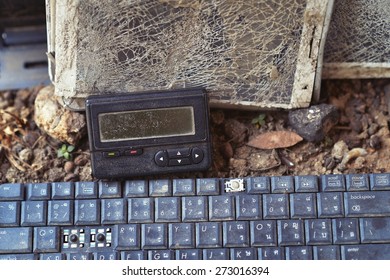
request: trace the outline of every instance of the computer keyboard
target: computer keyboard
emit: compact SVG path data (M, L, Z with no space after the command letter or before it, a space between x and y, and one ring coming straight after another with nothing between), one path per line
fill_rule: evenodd
M252 259L390 259L390 173L375 174L322 175L231 178L209 178L163 179L116 181L33 183L26 184L10 183L0 185L0 259L81 260L109 260L113 259L134 260L186 260L195 259L212 260L229 259L233 260Z

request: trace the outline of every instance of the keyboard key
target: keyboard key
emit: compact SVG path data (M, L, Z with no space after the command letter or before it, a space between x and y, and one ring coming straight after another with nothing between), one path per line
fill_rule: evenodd
M129 180L125 182L125 196L128 197L144 197L148 195L148 188L147 181L145 180Z
M247 179L247 192L250 194L255 194L270 193L270 181L269 177L264 177L251 177Z
M236 198L236 210L237 220L248 220L261 219L262 217L262 201L260 196L258 195L238 195Z
M122 190L120 182L114 181L99 181L99 197L102 198L120 198L122 193Z
M1 254L0 256L0 260L35 260L37 259L37 255L35 254Z
M75 200L75 214L74 223L77 225L96 225L100 224L100 202L96 199L86 199L84 200Z
M347 192L348 191L368 191L369 189L369 182L367 174L347 174L346 176L345 174Z
M318 192L319 187L318 186L318 177L314 175L307 175L303 176L296 176L294 177L295 191L298 192Z
M66 260L92 260L93 258L93 257L92 253L68 253L66 258L68 259Z
M166 249L168 245L167 231L166 224L159 224L155 223L157 224L142 224L141 231L141 243L142 241L141 248L144 249Z
M261 260L284 260L285 258L285 254L284 247L261 247L263 248L258 248L258 259Z
M225 220L232 220L235 218L234 197L232 196L210 196L209 199L209 217L210 221Z
M390 242L390 234L389 236L390 228L390 217L382 217L378 218L360 218L360 223L361 243L377 243Z
M250 228L251 246L276 246L277 242L277 236L276 221L272 220L267 221L261 220L259 221L251 221L250 224Z
M72 225L73 223L73 201L67 200L51 200L53 201L49 201L48 208L48 225Z
M287 247L285 248L286 260L311 260L313 259L312 248L309 246L290 246L292 247Z
M149 183L149 195L152 196L171 196L172 194L172 189L171 180L165 179L160 179L156 180L150 180Z
M126 200L118 198L119 199L102 199L101 204L101 223L104 224L117 224L126 223L127 219L127 215Z
M151 260L174 260L174 251L170 250L150 250L152 251L148 251L148 259Z
M278 225L277 223L278 231L278 241L279 245L283 246L288 245L303 245L304 243L304 231L303 224L302 220L278 220Z
M225 248L219 248L217 249L203 249L203 259L206 260L229 260L229 250Z
M115 230L117 235L116 239L117 241L117 245L116 249L119 250L127 250L140 249L140 225L138 224L123 224L119 225L116 225L116 230Z
M29 226L46 225L47 209L47 201L23 201L21 207L21 226Z
M0 201L6 201L23 200L24 198L24 189L22 184L14 183L9 183L5 184L1 184L0 187Z
M390 191L382 191L378 192L372 191L366 192L357 192L345 193L344 197L345 205L346 217L358 217L381 216L386 216L390 214L390 204L388 203L390 200Z
M295 194L290 194L290 200L291 218L316 218L317 216L316 205L316 197L314 193L293 193Z
M360 244L358 245L345 245L341 246L341 255L343 260L390 260L390 244Z
M33 184L28 184L27 189L27 199L30 200L46 200L50 199L51 195L50 189L51 187L50 183L31 183Z
M208 208L207 197L205 196L195 196L193 197L183 197L182 200L182 219L184 222L195 221L206 221L208 218Z
M370 174L370 185L372 190L390 190L390 173L385 173L381 174Z
M180 198L178 197L157 197L159 198L155 198L155 221L158 222L179 222L181 219L180 214Z
M220 190L219 183L218 179L214 178L209 178L205 179L196 179L197 196L198 195L218 195L220 194Z
M148 260L147 251L142 251L138 250L140 251L122 251L120 256L121 260Z
M345 183L344 176L340 174L334 174L330 175L322 175L321 178L321 190L325 192L332 191L334 192L339 191L345 191Z
M116 252L94 252L93 255L93 259L96 260L119 260L119 254Z
M59 235L59 228L57 227L35 227L34 229L34 233L33 252L36 253L42 253L59 252L59 242L60 244Z
M294 192L294 181L293 176L275 176L271 177L271 189L272 193L289 193Z
M195 195L196 191L195 184L195 180L193 179L173 179L173 195L176 196L182 196Z
M32 252L32 227L15 227L13 228L0 228L0 254L7 253L28 253Z
M313 254L314 260L339 260L341 259L340 250L340 246L336 245L330 245L326 246L314 246L313 249Z
M360 242L359 231L359 224L358 219L354 218L339 218L337 219L333 219L332 222L334 244L351 244L358 243Z
M20 201L0 201L0 226L18 226L20 222Z
M69 199L73 199L74 197L74 186L72 182L56 182L51 184L52 189L51 194L52 192L52 199L59 200Z
M201 223L196 223L196 247L199 248L207 248L222 247L222 233L221 224L217 222L203 222Z
M264 219L287 219L289 216L289 207L288 194L264 194L263 197L263 209Z
M96 198L98 197L97 183L95 182L76 182L75 185L75 196L77 199Z
M257 258L257 252L255 248L231 248L230 251L230 259L233 260L256 260Z
M223 222L223 246L226 247L248 247L249 245L249 225L247 221L231 221L227 222Z
M180 250L176 250L176 260L201 260L202 258L202 250L198 249L178 249Z
M331 220L329 219L307 219L309 220L305 220L305 226L306 244L309 245L313 245L332 244L332 233Z
M318 213L318 217L322 218L333 217L343 217L344 215L343 194L344 193L338 192L330 192L326 193L317 193L317 201Z
M154 199L152 198L132 198L128 199L128 222L131 223L153 222L154 220Z
M175 223L173 224L169 224L169 248L173 249L188 248L195 248L195 241L194 224L192 223Z
M66 254L60 253L41 253L43 254L39 254L39 260L66 260Z

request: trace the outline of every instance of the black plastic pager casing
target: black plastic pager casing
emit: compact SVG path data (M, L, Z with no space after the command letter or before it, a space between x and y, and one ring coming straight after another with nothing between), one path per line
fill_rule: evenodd
M120 178L168 173L203 171L208 169L211 164L211 145L209 129L209 111L207 94L204 89L195 89L145 92L114 95L89 96L86 100L86 111L93 177L101 179Z

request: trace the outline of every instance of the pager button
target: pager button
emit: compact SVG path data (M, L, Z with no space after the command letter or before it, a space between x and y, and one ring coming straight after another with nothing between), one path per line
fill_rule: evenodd
M155 158L155 162L158 166L163 167L167 166L168 162L168 155L166 151L158 151L155 155L154 160Z
M191 155L192 161L193 163L197 164L201 162L202 162L203 158L204 158L204 154L203 150L202 150L199 148L193 148L192 151Z

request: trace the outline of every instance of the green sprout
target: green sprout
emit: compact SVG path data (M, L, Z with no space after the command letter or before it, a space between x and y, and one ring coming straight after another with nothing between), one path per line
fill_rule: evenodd
M57 150L57 157L59 158L63 157L68 160L70 160L72 157L71 153L74 151L75 147L71 145L67 146L68 145L64 144Z
M251 123L255 125L259 128L264 125L265 125L265 121L266 115L264 114L259 114L259 116L253 119Z

